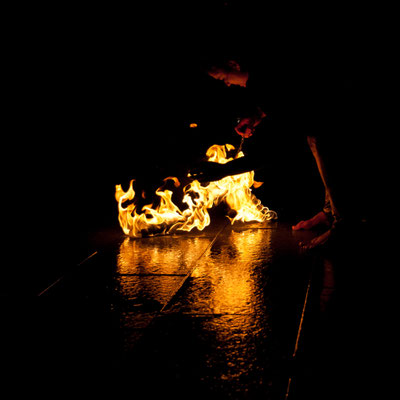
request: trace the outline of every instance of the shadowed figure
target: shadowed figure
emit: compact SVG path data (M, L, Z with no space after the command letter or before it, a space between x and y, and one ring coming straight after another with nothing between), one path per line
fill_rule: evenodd
M325 192L325 198L320 211L309 219L298 222L291 228L295 230L324 229L323 233L306 243L299 243L303 251L333 246L343 240L361 218L357 209L360 202L360 185L357 175L360 171L357 143L357 120L360 106L356 107L355 91L351 78L345 74L329 75L335 68L327 67L318 73L314 70L306 73L307 68L299 69L298 74L278 73L274 70L262 69L259 65L247 71L235 60L224 60L207 68L208 75L229 87L234 86L242 90L244 111L235 129L236 133L246 139L254 135L255 142L258 138L256 127L266 120L266 132L271 125L271 134L284 134L290 140L289 132L302 135L307 142L315 161ZM265 159L250 154L225 164L204 163L191 171L192 176L202 181L212 181L227 176L264 168L266 163ZM262 141L258 146L263 147Z

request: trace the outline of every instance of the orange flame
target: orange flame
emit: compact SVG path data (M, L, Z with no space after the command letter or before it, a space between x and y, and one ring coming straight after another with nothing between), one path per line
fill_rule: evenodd
M172 191L157 189L155 194L160 197L160 204L154 209L151 205L147 205L142 208L141 213L138 213L134 202L135 194L133 187L134 180L131 180L127 193L123 191L121 185L116 185L115 197L118 203L119 217L119 222L125 234L134 237L140 237L144 234L164 234L173 232L177 230L190 231L194 228L202 230L211 223L208 209L224 201L232 210L236 211L236 216L230 218L232 224L236 221L248 222L253 221L261 222L278 218L277 214L273 211L262 205L260 200L251 192L251 187L258 187L262 184L254 181L254 171L227 177L204 186L197 180L194 180L183 189L184 195L182 202L187 205L187 209L182 211L172 201ZM217 162L223 164L233 160L233 157L227 158L227 152L234 150L234 146L227 144L224 146L214 145L209 148L206 153L208 161ZM178 179L174 177L170 177L163 180L172 179L176 187L180 185ZM243 153L239 152L236 157L244 157ZM132 202L124 208L124 205L128 201Z

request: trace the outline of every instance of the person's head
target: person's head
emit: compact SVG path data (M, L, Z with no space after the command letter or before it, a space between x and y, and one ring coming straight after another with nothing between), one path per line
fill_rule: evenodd
M230 60L220 65L214 65L207 70L208 75L218 80L222 80L227 86L233 85L237 85L245 87L247 82L248 77L248 73L246 71L242 71L240 66L235 60Z

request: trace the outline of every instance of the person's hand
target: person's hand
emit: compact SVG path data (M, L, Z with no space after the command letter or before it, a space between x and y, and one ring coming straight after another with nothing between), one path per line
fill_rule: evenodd
M253 118L247 117L246 118L242 118L238 124L235 128L235 131L241 136L245 138L248 138L253 135L255 128L255 122Z
M259 125L262 120L266 115L260 108L257 108L257 112L252 116L242 118L239 122L235 128L235 131L241 136L245 138L247 138L253 135L256 126Z

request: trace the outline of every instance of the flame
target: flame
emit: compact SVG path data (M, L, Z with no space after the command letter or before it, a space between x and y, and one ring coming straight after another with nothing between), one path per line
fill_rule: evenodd
M183 189L184 195L182 202L188 207L182 211L172 200L173 191L156 189L156 195L160 197L159 205L155 208L151 205L143 206L139 214L135 202L135 192L133 188L133 180L131 180L128 191L124 192L121 185L116 185L115 197L118 204L119 213L118 218L123 232L130 237L140 237L144 235L165 234L173 232L177 230L190 231L194 228L202 230L211 223L208 209L225 201L231 210L237 213L233 216L228 216L232 224L236 221L248 222L253 221L263 222L278 217L275 212L262 205L260 200L251 192L251 187L259 187L262 183L254 181L254 171L227 177L204 186L197 180L194 180ZM214 145L209 148L206 153L208 161L224 164L233 160L233 156L228 158L227 153L236 150L234 146L227 144L223 146ZM176 188L181 184L176 177L169 177L164 180L172 179ZM243 157L244 153L240 152L234 158ZM130 202L127 206L123 205Z

